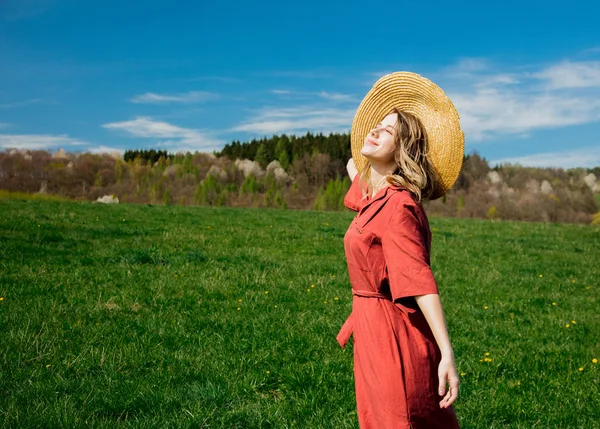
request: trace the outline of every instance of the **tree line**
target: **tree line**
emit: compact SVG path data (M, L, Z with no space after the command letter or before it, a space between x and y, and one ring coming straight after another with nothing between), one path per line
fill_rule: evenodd
M232 160L237 159L245 159L256 160L264 168L270 161L277 160L284 169L288 168L290 164L306 155L312 155L318 153L328 155L330 159L345 162L351 157L350 134L330 134L326 136L321 133L315 135L309 132L305 135L298 137L294 135L288 136L284 133L280 136L274 135L269 138L256 139L243 143L236 141L226 145L217 155L224 156Z
M243 142L235 141L216 153L169 153L163 150L145 149L127 150L122 158L102 154L7 150L0 153L0 189L14 192L41 193L75 199L94 200L105 195L115 195L121 202L134 203L200 205L216 205L327 210L344 210L343 198L350 185L345 166L350 156L350 136L346 134L308 134L299 137L283 135ZM431 215L538 221L591 223L598 217L600 198L600 167L589 169L528 168L517 165L492 166L475 152L465 156L463 168L455 185L443 198L428 203L426 209Z

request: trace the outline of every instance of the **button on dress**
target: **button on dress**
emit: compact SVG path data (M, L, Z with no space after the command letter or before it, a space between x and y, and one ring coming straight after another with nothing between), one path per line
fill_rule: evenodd
M361 429L450 429L459 428L453 406L443 409L438 405L442 398L438 393L438 370L441 354L434 337L424 316L414 299L415 295L438 294L438 288L430 266L431 234L427 217L421 204L414 200L408 191L393 185L384 188L371 198L362 198L361 182L357 173L344 200L345 206L357 212L344 237L344 245L353 297L351 313L336 338L343 348L352 334L354 343L354 372L358 420Z

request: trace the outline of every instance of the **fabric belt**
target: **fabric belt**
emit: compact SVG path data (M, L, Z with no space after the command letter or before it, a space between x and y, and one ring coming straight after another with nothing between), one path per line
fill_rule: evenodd
M336 338L341 347L344 348L352 333L354 329L354 313L352 311L342 326ZM359 297L366 298L371 298L382 299L392 301L390 296L378 292L366 290L357 290L353 288L352 290L352 294Z

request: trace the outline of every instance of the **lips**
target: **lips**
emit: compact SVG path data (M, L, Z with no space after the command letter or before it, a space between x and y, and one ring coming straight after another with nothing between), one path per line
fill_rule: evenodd
M378 146L378 143L377 143L373 140L369 138L368 140L367 138L368 143L372 144L373 145Z

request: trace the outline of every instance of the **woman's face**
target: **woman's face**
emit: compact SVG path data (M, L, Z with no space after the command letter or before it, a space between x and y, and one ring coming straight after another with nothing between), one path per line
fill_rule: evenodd
M395 163L393 154L394 153L397 130L398 117L396 113L390 113L366 135L361 152L361 154L371 161L371 163L386 164Z

